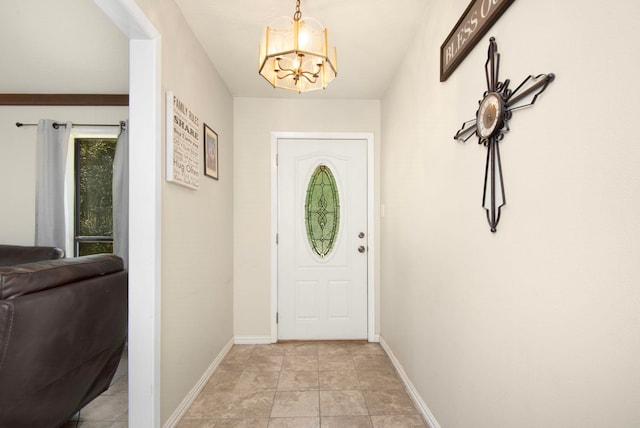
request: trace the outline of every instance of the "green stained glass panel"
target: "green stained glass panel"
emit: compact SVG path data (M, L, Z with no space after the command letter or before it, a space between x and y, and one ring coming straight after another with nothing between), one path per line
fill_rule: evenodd
M305 223L307 236L310 246L315 253L322 258L326 257L333 249L338 235L340 219L340 208L339 193L334 176L330 169L325 165L319 165L312 175L307 189L305 207Z

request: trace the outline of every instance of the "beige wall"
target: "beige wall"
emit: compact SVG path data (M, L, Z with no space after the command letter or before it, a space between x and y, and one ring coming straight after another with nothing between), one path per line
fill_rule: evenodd
M439 1L431 6L422 29L382 102L382 202L387 210L382 222L382 334L442 427L637 427L640 422L640 220L640 146L636 138L640 82L637 78L640 4L632 0L624 0L609 8L601 2L515 1L445 84L439 82L439 47L467 5L469 0ZM485 86L484 68L489 36L495 36L501 53L500 78L511 78L513 89L529 74L554 72L558 77L532 108L514 112L510 131L500 144L507 202L496 234L490 232L481 204L486 149L472 140L465 144L451 139L464 120L472 119Z
M41 119L50 119L85 124L116 124L128 118L128 107L88 107L26 106L0 106L0 145L0 184L0 201L0 222L4 225L0 230L0 244L33 245L35 237L35 213L36 139L37 127L33 126L17 128L15 122L36 123Z
M163 122L165 113L164 99L166 91L170 91L198 114L200 119L218 133L220 173L218 182L201 174L199 191L164 181L164 135L163 147L162 189L162 220L161 273L162 277L161 342L161 418L163 423L174 413L232 337L233 308L232 299L233 163L233 104L230 94L186 23L180 11L172 0L137 0L139 4L161 35Z
M271 164L270 160L271 142L271 131L317 132L374 132L376 157L376 171L379 171L380 125L380 103L376 100L349 101L345 100L311 100L302 98L298 99L278 99L234 98L234 155L235 161L234 212L234 334L236 338L249 340L256 339L268 340L270 336L271 283L270 244ZM379 217L376 206L376 222Z

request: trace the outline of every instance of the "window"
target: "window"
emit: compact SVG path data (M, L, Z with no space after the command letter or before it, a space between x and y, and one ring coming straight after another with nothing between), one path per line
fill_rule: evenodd
M113 164L116 147L117 138L74 138L74 190L74 255L79 256L100 253L113 253L113 199L112 194Z
M336 241L338 234L340 219L340 207L338 190L334 176L328 166L324 165L319 165L315 170L310 179L306 194L305 213L305 222L307 237L312 250L316 254L321 258L326 257L332 250Z

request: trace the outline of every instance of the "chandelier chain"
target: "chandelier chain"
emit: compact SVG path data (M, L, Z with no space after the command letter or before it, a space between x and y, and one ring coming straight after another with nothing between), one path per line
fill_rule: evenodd
M300 0L296 0L296 11L293 17L294 21L299 21L301 18L300 4Z

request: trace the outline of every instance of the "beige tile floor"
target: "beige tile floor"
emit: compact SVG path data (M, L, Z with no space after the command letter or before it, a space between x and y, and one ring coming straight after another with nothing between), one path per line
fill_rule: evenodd
M87 405L67 423L62 428L128 428L128 354L126 348L111 384L110 388Z
M234 345L178 425L179 428L286 428L343 427L354 428L365 427L380 428L426 427L394 371L392 364L379 344L363 342L290 342L270 345Z
M289 428L342 427L355 428L366 427L379 428L426 427L405 391L384 351L378 344L363 342L291 342L268 345L234 345L224 360L180 422L177 428ZM128 360L125 352L110 389L90 403L62 428L127 428L128 406L127 398Z

